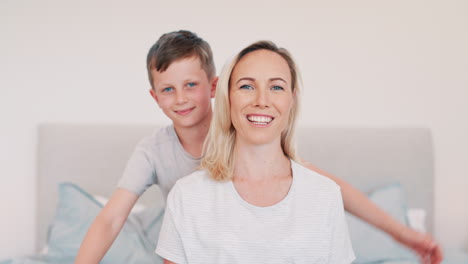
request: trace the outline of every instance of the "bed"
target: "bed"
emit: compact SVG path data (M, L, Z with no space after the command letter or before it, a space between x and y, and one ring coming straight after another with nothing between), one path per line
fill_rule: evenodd
M36 245L38 254L34 256L18 257L0 262L1 264L28 263L73 263L73 257L85 232L99 210L113 191L128 159L138 141L153 132L158 126L139 124L42 124L38 127L37 180L37 238ZM434 202L434 188L433 151L430 130L423 128L377 128L299 127L298 132L298 145L300 156L315 165L346 180L367 194L375 202L400 221L431 232L433 228ZM141 198L138 205L127 221L126 225L102 263L162 263L160 259L153 253L164 209L164 201L157 186L153 186ZM385 235L352 216L346 215L357 259L354 263L418 263L415 256ZM444 262L451 264L468 262L466 255L460 254Z

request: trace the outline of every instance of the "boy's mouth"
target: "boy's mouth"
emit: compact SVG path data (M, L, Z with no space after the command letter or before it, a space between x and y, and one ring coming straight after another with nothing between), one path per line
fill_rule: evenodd
M255 125L260 125L264 126L267 125L273 121L275 119L271 116L265 115L247 115L247 120Z
M192 112L195 108L196 107L192 107L190 108L179 110L173 111L176 113L180 115L187 115Z

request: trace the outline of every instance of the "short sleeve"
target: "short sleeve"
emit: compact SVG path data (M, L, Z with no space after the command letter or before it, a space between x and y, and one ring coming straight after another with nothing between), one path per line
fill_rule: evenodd
M348 264L352 262L355 258L351 243L346 221L341 193L339 187L336 197L331 208L332 212L330 222L334 225L332 228L331 241L329 253L329 264Z
M178 227L177 220L182 219L174 212L181 208L176 208L177 204L176 202L178 200L180 193L179 189L176 184L170 192L168 196L165 213L157 245L156 252L160 256L165 259L179 264L187 263L186 257L181 236L182 230Z
M134 193L140 196L153 184L157 184L156 179L157 179L155 169L153 163L146 153L142 147L137 147L127 163L127 164L122 177L118 183L117 187L125 189Z

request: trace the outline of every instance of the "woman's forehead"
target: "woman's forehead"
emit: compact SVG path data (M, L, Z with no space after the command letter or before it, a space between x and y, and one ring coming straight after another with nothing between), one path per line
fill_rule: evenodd
M234 67L231 76L231 81L235 81L242 78L265 79L280 78L286 80L289 84L291 81L291 72L288 64L282 56L275 52L268 50L258 50L249 53L242 57Z

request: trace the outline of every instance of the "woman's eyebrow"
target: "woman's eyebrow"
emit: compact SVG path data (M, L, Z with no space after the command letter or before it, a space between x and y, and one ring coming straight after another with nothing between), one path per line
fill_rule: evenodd
M274 77L276 78L271 78L269 79L270 83L272 81L281 81L285 83L287 83L287 81L280 77ZM255 78L249 77L242 77L244 78L240 78L236 83L236 84L243 80L252 81L252 82L256 80Z
M242 77L244 78L240 78L236 83L236 84L240 82L241 81L246 80L249 81L253 81L251 82L255 81L255 78L249 77Z
M288 82L286 81L282 78L278 77L275 78L271 78L268 80L273 81L278 81L278 80L283 82L286 83Z

